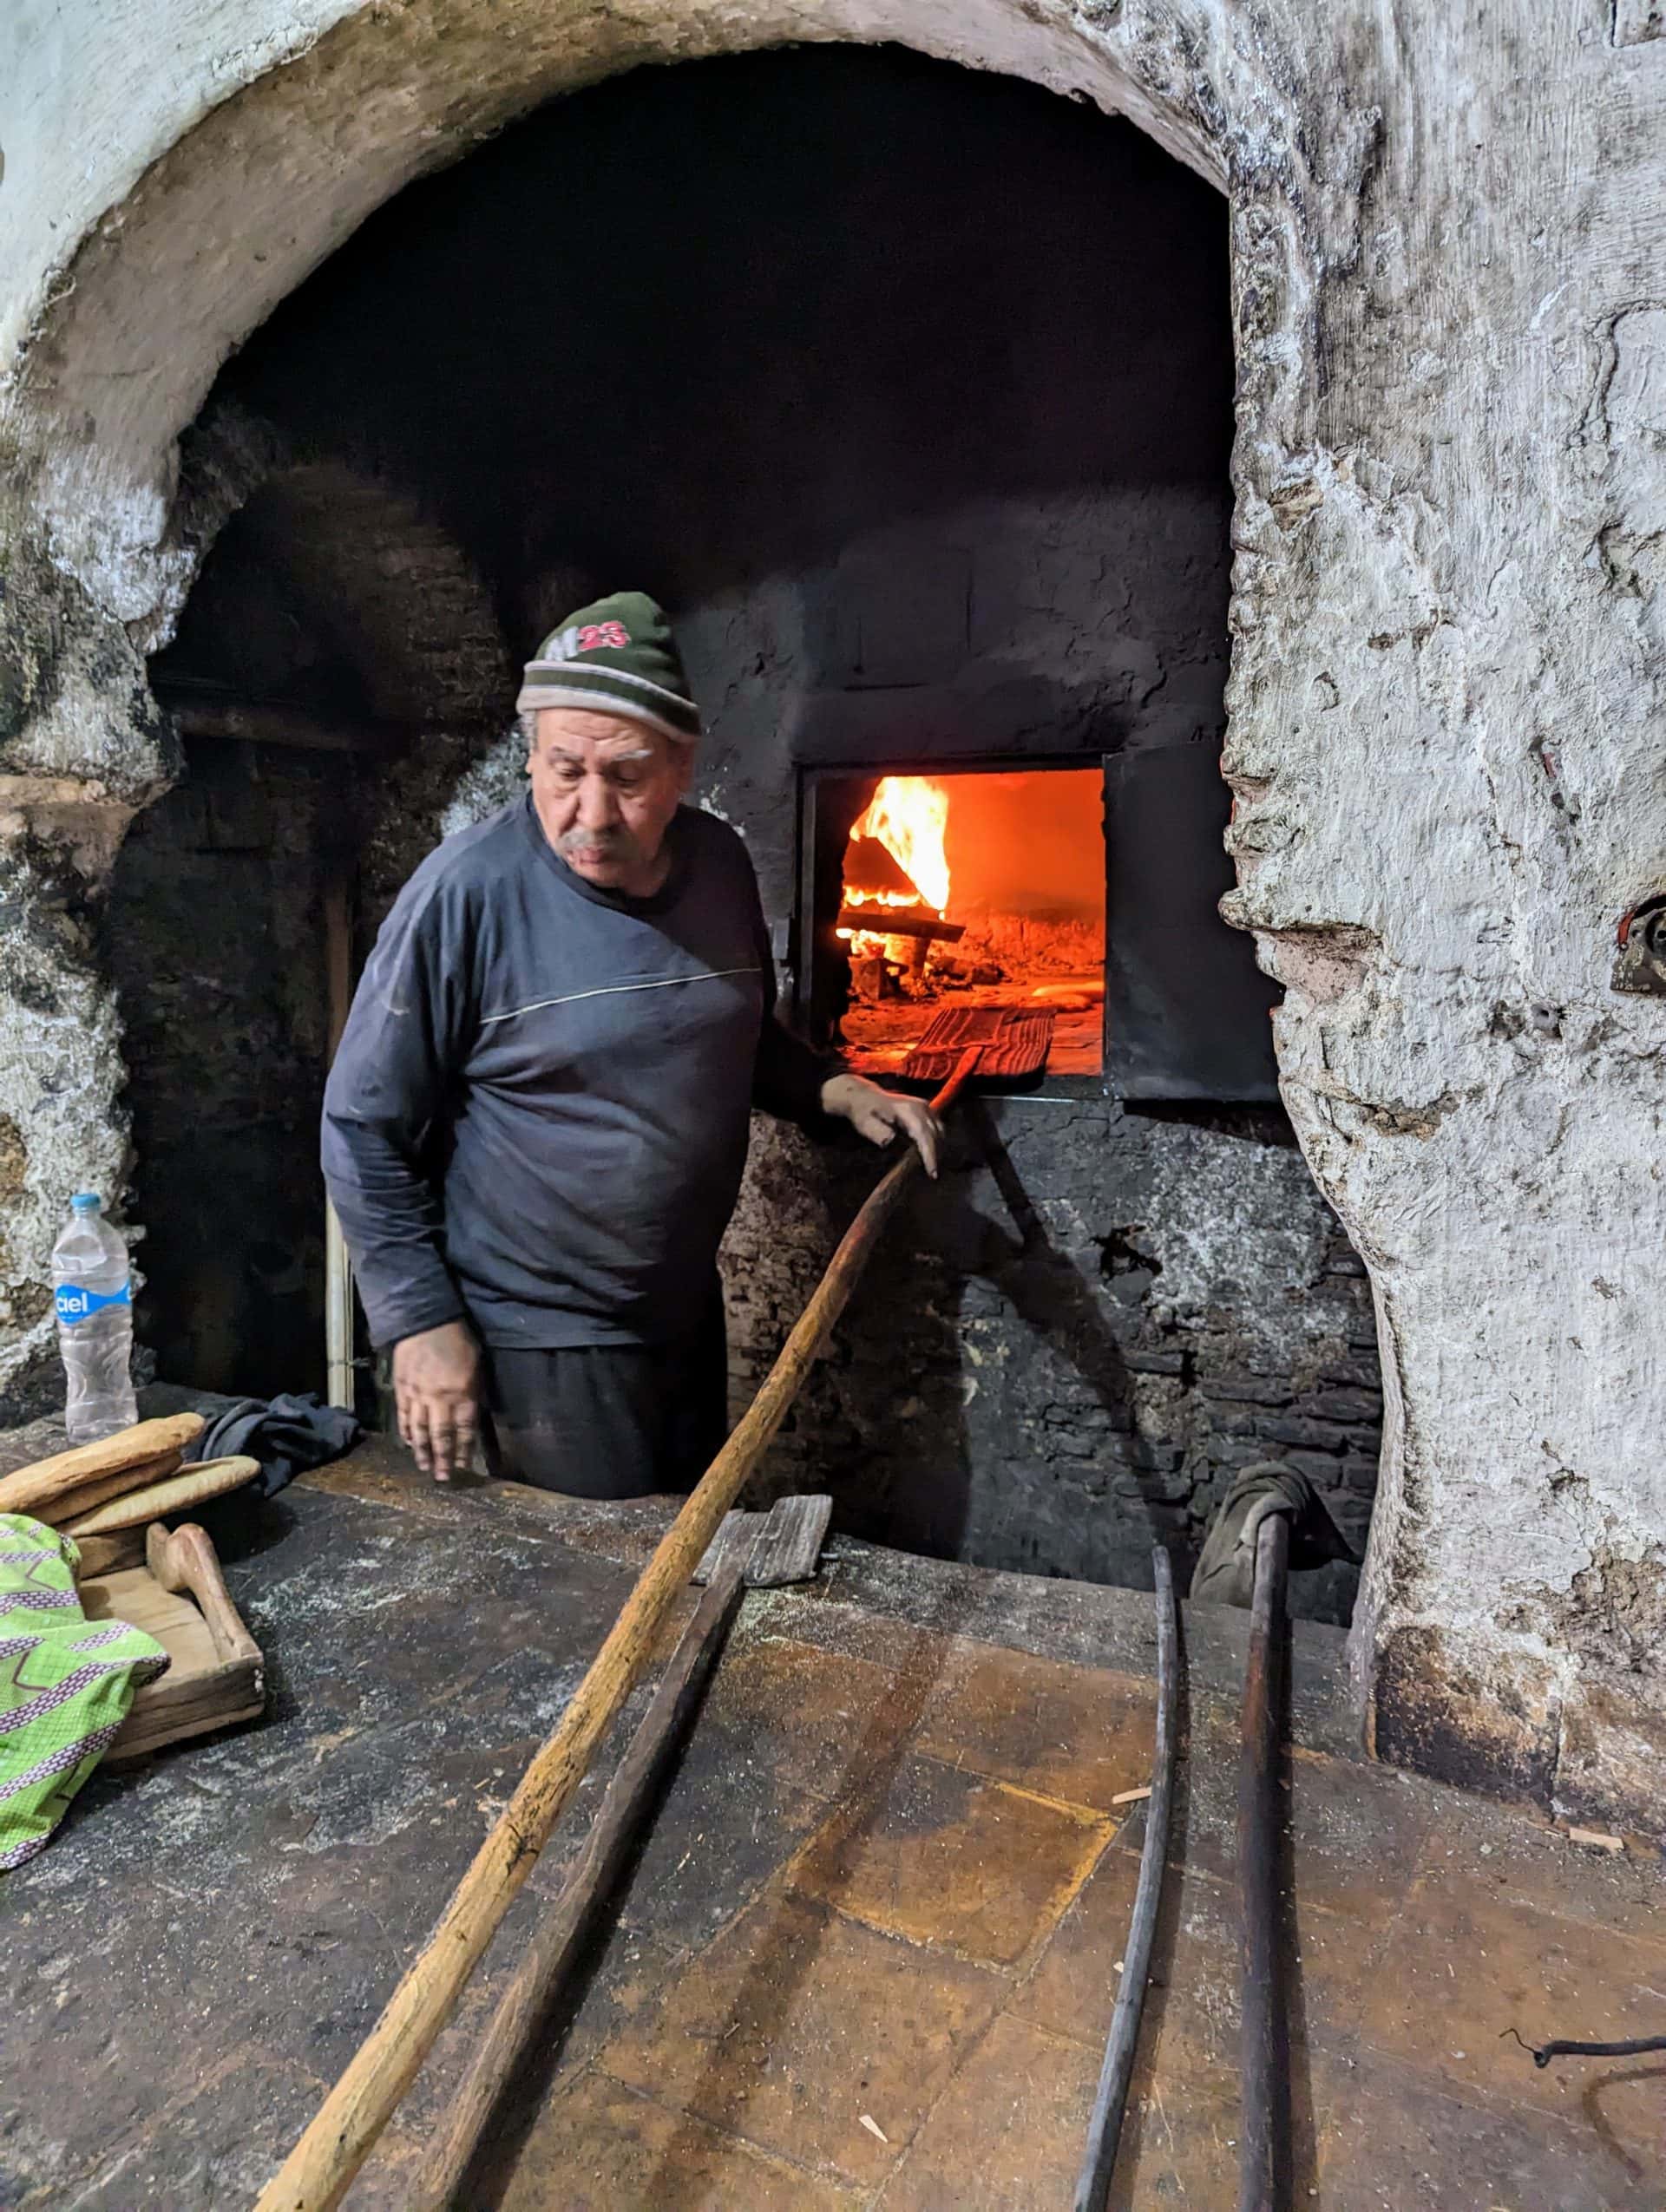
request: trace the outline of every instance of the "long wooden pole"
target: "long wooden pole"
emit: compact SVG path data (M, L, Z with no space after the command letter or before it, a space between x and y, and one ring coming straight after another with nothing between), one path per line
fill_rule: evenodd
M253 2212L334 2212L410 2084L651 1653L659 1628L778 1428L840 1315L880 1234L920 1167L913 1149L882 1180L858 1213L756 1398L668 1529L552 1734L541 1748L457 1887L437 1926L394 1992L384 2012L258 2202ZM973 1047L931 1104L945 1112L978 1063Z
M642 1832L652 1803L685 1733L743 1594L745 1554L735 1557L705 1593L663 1673L651 1704L608 1785L577 1862L554 1908L541 1925L496 2010L469 2071L450 2102L441 2139L423 2162L410 2212L469 2212L462 2196L482 2143L541 2031L545 2028Z

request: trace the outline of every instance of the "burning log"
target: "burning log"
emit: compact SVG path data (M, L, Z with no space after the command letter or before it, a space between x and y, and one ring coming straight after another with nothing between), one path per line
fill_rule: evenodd
M857 903L882 902L902 907L923 906L922 893L885 843L872 835L853 835L847 847L843 874L847 898L854 896Z
M924 907L911 908L876 907L865 904L843 906L836 924L838 930L948 942L958 941L964 934L964 926L945 921Z
M928 905L895 854L880 837L860 833L853 836L847 848L843 880L845 900L835 925L839 933L851 941L853 956L865 958L877 952L897 960L917 973L923 971L932 941L954 942L964 933L963 926L948 923ZM858 985L861 996L872 998L882 993L883 983Z

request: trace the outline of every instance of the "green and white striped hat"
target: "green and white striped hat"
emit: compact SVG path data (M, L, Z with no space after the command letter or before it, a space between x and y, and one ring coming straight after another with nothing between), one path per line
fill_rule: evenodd
M692 743L701 734L700 718L665 612L650 597L638 592L616 592L574 612L543 640L526 670L515 707L522 713L546 707L578 708L629 717L659 730L679 743Z

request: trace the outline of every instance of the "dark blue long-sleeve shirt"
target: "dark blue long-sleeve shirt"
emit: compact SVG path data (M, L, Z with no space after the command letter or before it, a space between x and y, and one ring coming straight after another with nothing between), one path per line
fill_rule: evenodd
M322 1151L325 1175L351 1252L373 1338L380 1345L466 1315L488 1345L540 1347L660 1341L697 1320L744 1171L751 1105L810 1122L832 1066L776 1021L773 968L753 870L739 837L713 816L684 807L670 824L671 871L660 892L640 900L597 889L567 867L548 843L528 796L442 844L412 875L384 926L361 980L325 1090Z

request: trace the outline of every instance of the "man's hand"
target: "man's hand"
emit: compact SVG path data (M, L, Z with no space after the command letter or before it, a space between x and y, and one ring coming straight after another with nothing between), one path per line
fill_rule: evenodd
M845 1072L828 1079L821 1091L821 1109L830 1116L845 1119L869 1142L881 1147L889 1144L899 1133L916 1144L928 1175L935 1180L938 1173L942 1129L940 1121L922 1100L888 1090L860 1076Z
M454 1320L398 1341L393 1353L392 1375L399 1429L422 1469L443 1483L470 1463L477 1426L479 1352L466 1324Z

